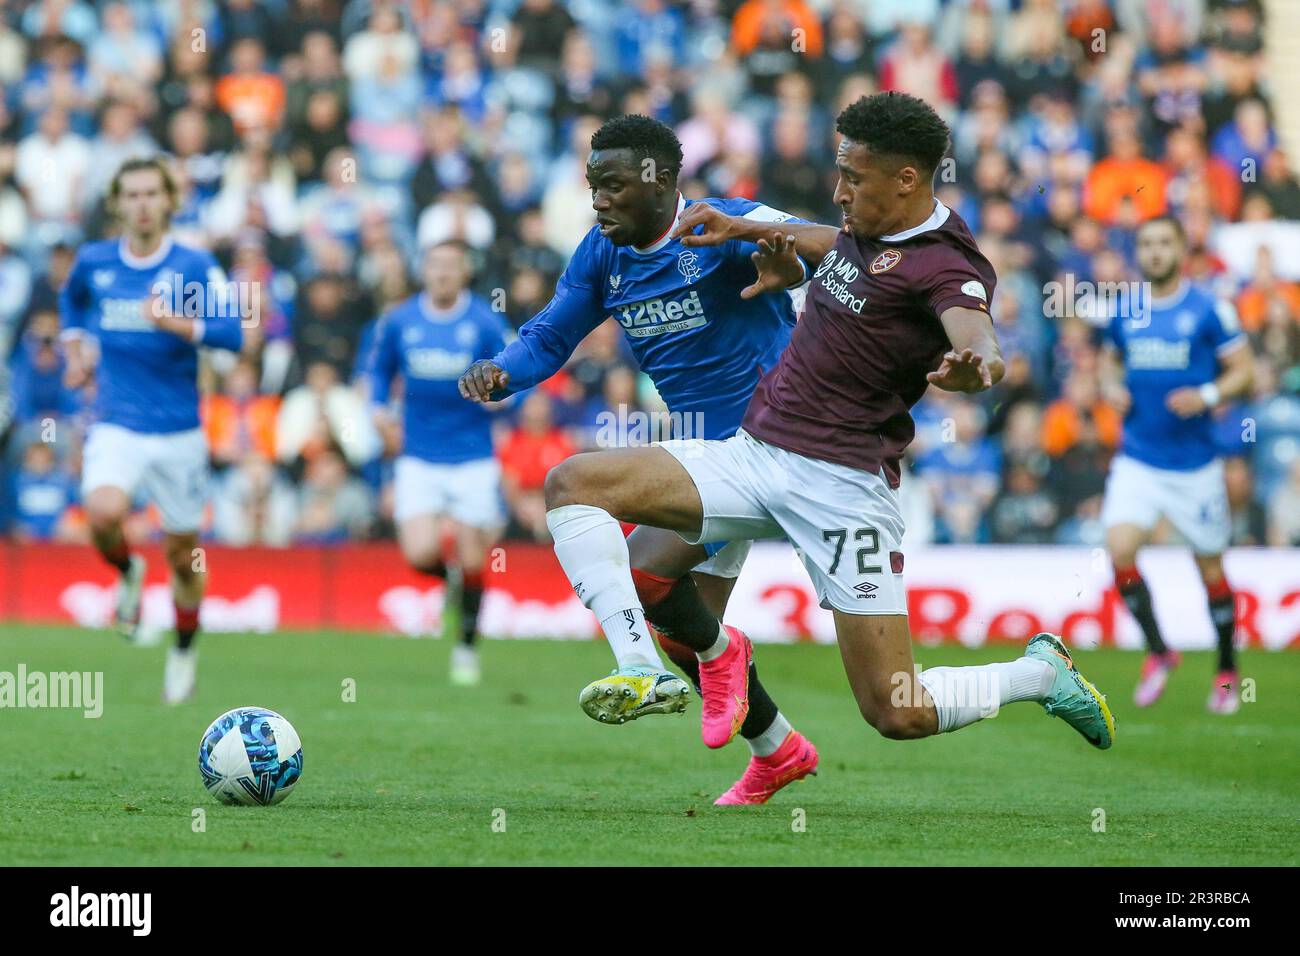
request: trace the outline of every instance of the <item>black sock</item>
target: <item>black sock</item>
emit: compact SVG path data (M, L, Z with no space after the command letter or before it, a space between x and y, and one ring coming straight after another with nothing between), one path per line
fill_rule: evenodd
M696 652L706 651L715 644L718 638L719 622L703 603L692 577L688 574L675 582L664 599L651 607L644 608L646 619L671 640Z
M468 646L473 646L478 637L478 617L483 598L484 592L481 581L475 575L474 579L463 584L461 594L461 642Z
M448 569L445 563L436 559L426 565L411 565L412 568L419 573L433 577L444 579L447 579Z
M1220 595L1209 600L1209 609L1211 618L1217 632L1218 671L1234 671L1236 667L1234 639L1236 627L1235 616L1235 596L1230 591L1225 595Z
M645 609L646 620L672 641L692 651L706 650L716 642L719 623L703 604L692 577L687 575L676 581L664 600ZM740 730L742 737L753 738L767 730L778 713L778 707L759 680L755 664L751 661L749 675L749 712ZM669 656L692 682L699 693L699 664L694 654L674 656L670 651Z
M1119 592L1129 610L1139 625L1144 635L1148 650L1155 654L1166 654L1167 648L1160 635L1153 609L1151 593L1144 579L1139 576L1119 586Z

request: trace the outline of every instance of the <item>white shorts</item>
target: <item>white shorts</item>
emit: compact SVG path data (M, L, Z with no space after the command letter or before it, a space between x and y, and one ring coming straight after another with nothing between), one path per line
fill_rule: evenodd
M207 443L201 428L171 433L142 433L109 423L98 423L90 426L84 448L81 488L83 498L97 488L108 486L122 489L133 501L140 487L161 512L163 531L177 535L200 530L208 492L209 472Z
M1107 479L1101 518L1106 529L1121 524L1131 524L1150 530L1163 514L1198 555L1221 555L1228 547L1230 536L1230 521L1222 461L1217 459L1197 469L1185 471L1156 468L1126 456L1116 456Z
M394 494L394 518L399 523L413 517L427 514L446 515L462 524L477 528L495 528L505 524L499 489L501 469L496 459L488 458L456 464L439 464L408 456L400 456L395 463Z
M751 541L731 541L713 555L691 570L723 578L733 579L739 576L750 549Z
M764 443L742 431L723 441L688 439L659 443L689 472L703 503L704 522L699 537L682 536L691 543L788 537L803 562L822 606L849 614L907 614L901 543L904 528L897 494L880 475L811 458Z

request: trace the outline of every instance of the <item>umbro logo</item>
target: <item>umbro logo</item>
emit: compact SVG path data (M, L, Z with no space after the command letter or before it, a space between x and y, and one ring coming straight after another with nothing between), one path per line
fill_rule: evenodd
M855 586L854 590L858 592L859 598L869 598L874 599L874 592L879 589L879 586L871 582L864 582Z

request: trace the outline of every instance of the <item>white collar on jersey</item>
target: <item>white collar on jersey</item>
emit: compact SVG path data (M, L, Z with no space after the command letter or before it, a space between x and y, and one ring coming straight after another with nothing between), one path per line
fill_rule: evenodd
M119 240L119 256L121 260L127 267L139 270L150 269L159 265L172 250L173 243L172 236L168 233L163 236L157 251L147 256L138 256L130 252L128 239L123 235Z
M1191 287L1190 283L1186 279L1182 279L1175 291L1164 297L1158 297L1152 296L1149 303L1151 307L1163 309L1171 308L1181 302L1186 296Z
M626 247L635 255L649 255L657 252L666 246L671 240L672 233L676 228L686 202L683 196L679 192L676 212L672 223L660 238L649 246L642 248L631 246Z
M462 290L453 305L445 309L440 309L433 304L427 292L420 293L418 300L421 313L425 318L431 321L440 323L450 321L460 317L468 306L470 295L468 290Z
M934 209L930 216L922 223L912 228L896 234L880 236L878 241L887 242L898 242L906 240L927 231L940 227L949 217L950 209L936 199Z

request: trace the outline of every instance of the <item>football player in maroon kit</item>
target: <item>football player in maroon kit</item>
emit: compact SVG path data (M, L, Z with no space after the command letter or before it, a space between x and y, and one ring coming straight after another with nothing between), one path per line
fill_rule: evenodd
M932 177L949 145L948 127L927 103L905 94L881 93L859 99L839 114L836 201L843 213L842 226L754 223L699 204L683 216L675 233L688 246L740 240L758 243L756 282L741 293L744 298L797 283L805 262L812 273L803 314L779 363L761 379L737 435L722 441L687 440L577 455L551 470L545 488L549 522L566 528L555 553L583 602L618 600L629 618L644 627L619 520L669 529L691 542L787 537L799 552L822 606L831 610L848 680L864 719L886 738L913 739L958 729L995 714L1003 704L1032 700L1063 719L1100 750L1112 746L1115 724L1103 696L1080 675L1063 643L1053 635L1037 634L1017 660L980 666L915 669L907 615L899 488L899 459L915 433L910 411L929 385L974 394L996 385L1005 370L988 310L997 277L961 217L933 197ZM734 687L745 675L712 675ZM776 754L794 768L799 756Z

